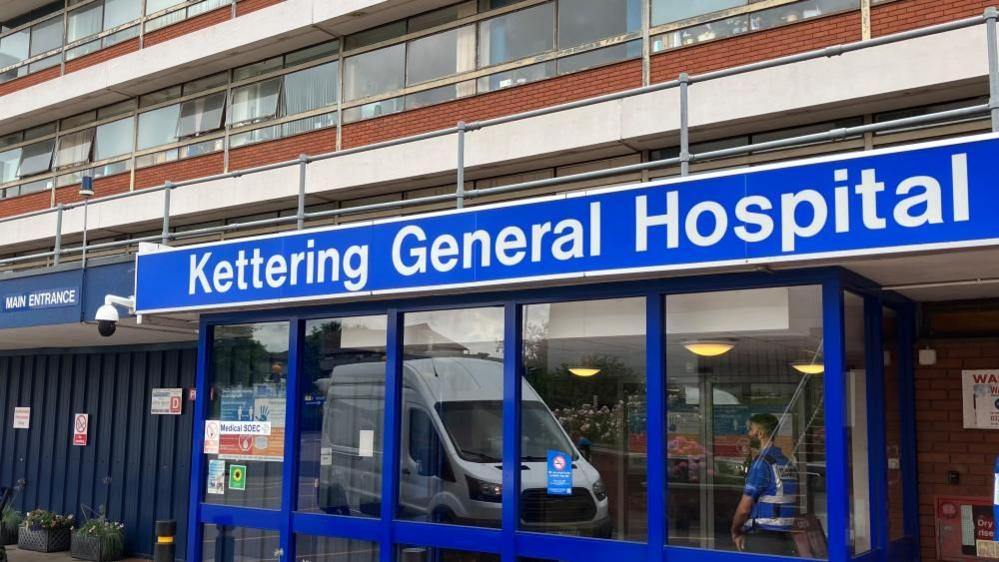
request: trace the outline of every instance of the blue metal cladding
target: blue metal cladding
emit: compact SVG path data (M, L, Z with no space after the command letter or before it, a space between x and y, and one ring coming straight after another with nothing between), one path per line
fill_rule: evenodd
M192 388L195 380L196 347L182 346L56 351L0 355L0 441L0 486L11 486L23 479L26 483L14 502L15 509L26 511L38 508L84 517L84 506L95 511L104 505L109 518L126 523L126 549L133 554L150 556L153 548L155 520L175 518L178 522L178 553L183 553L188 507L186 494L189 484L193 408L186 402L182 416L149 415L151 388ZM72 420L75 413L89 413L90 421L88 444L84 447L72 445ZM31 406L30 429L12 429L13 410L16 406Z

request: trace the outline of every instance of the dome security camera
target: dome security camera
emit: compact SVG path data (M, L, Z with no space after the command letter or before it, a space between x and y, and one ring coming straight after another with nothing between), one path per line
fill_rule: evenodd
M98 331L102 337L110 337L115 333L118 322L120 318L117 308L112 304L107 303L98 308L95 318L98 324Z

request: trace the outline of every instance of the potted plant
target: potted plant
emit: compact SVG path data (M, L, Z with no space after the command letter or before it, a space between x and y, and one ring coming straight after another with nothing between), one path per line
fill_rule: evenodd
M73 558L98 562L122 560L124 545L124 524L120 522L110 521L103 515L101 516L89 519L78 528L73 530L71 542L71 554Z
M69 550L70 545L70 531L74 521L73 515L61 515L37 508L26 515L18 531L18 549L42 552L53 552Z
M6 506L0 516L0 526L3 530L3 534L0 538L0 546L17 544L18 538L18 530L23 520L22 515L11 506Z

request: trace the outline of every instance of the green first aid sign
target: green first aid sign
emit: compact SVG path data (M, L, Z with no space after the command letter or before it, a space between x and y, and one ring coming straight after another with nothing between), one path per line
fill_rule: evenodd
M230 465L229 476L229 490L237 490L244 491L246 486L246 465Z

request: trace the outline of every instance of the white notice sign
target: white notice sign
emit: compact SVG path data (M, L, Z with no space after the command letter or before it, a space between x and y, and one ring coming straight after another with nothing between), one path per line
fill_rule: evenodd
M30 425L30 407L15 407L14 411L13 426L14 429L29 429Z
M971 429L999 429L999 370L964 370L962 374L963 427Z
M153 415L181 415L182 411L182 404L183 388L152 388L150 412Z
M220 440L220 429L218 420L206 420L205 425L204 448L204 454L213 455L219 454Z

